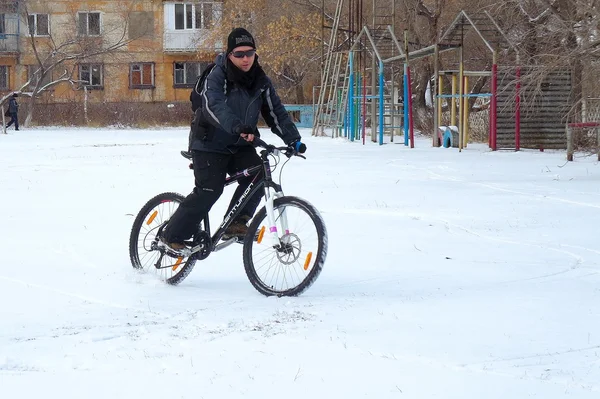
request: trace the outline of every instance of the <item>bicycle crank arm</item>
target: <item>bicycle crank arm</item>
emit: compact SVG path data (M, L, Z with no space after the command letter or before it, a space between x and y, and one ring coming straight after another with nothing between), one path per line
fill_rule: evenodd
M241 242L238 237L233 237L216 245L213 251L214 252L216 252L225 248L236 242Z

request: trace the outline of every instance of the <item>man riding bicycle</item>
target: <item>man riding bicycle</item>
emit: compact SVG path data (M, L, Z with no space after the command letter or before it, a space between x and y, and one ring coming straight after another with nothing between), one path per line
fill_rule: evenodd
M228 36L226 52L217 56L214 67L210 71L201 88L197 88L202 104L195 112L192 128L191 150L195 182L194 190L180 205L163 231L162 241L173 250L178 251L185 248L184 240L189 239L194 233L200 220L211 209L223 192L226 176L260 164L261 160L252 144L254 138L259 136L257 125L260 114L276 135L299 152L304 152L306 148L296 127L287 113L272 83L259 64L254 37L244 28L235 28ZM247 232L247 224L254 214L263 194L257 191L240 214L225 231L223 238L243 237ZM240 181L227 210L226 214L232 209L252 181L252 176Z

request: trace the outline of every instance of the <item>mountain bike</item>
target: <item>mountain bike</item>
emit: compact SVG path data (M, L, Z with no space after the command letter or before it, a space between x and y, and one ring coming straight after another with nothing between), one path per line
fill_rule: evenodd
M275 147L255 137L254 144L263 148L260 152L261 164L239 172L227 178L224 185L229 185L249 176L254 176L251 183L237 202L226 215L215 233L211 234L209 215L204 215L196 231L183 252L172 250L161 241L161 234L168 221L184 198L181 194L170 192L158 194L146 203L135 218L130 235L129 248L131 262L135 269L156 271L168 284L177 285L189 275L197 261L206 259L211 253L219 251L235 243L243 243L243 263L247 277L256 290L267 296L295 296L301 294L313 284L321 272L326 258L328 243L325 223L317 209L304 199L293 196L284 196L282 187L273 180L272 173L279 165L282 155L288 158L281 168L293 157L306 158L289 147ZM265 205L253 216L244 238L235 237L223 239L224 232L257 190L264 190Z

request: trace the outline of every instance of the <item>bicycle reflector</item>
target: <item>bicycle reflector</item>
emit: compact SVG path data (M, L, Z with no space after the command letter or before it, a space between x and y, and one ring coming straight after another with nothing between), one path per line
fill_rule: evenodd
M311 261L313 252L309 252L306 258L304 265L304 270L307 270L309 266L310 262Z
M181 264L183 260L183 257L179 257L174 265L173 264L172 270L175 271Z
M262 226L258 235L257 239L257 243L259 244L261 243L264 236L264 235L266 228L265 226Z
M150 217L146 223L148 224L146 225L150 225L154 220L158 214L158 211L155 210Z

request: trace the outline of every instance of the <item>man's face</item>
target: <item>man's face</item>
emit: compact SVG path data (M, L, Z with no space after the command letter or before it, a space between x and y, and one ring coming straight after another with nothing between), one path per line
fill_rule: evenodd
M232 63L238 68L244 72L248 72L252 66L254 62L255 58L255 51L252 47L248 46L240 46L235 48L228 56Z

